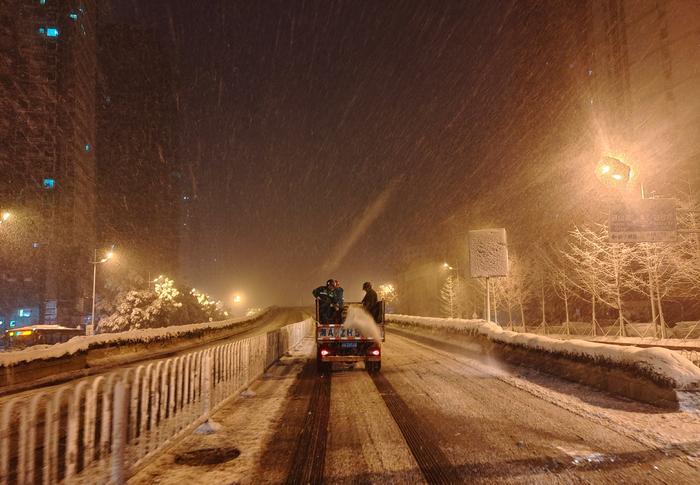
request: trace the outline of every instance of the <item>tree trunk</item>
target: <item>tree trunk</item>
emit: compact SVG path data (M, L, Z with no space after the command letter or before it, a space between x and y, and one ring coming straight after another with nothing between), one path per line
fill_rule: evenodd
M509 323L509 330L513 330L512 310L512 304L510 300L509 300L507 304L508 313Z
M650 305L652 319L652 323L654 327L654 338L660 338L659 330L658 326L656 309L654 291L654 287L652 269L652 264L650 252L648 247L645 247L645 251L647 260L647 268L648 272Z
M544 276L541 276L541 295L542 317L542 322L543 332L546 336L547 331L546 324L546 309L545 304L544 281Z
M661 337L663 339L667 338L666 324L665 319L663 312L662 303L660 295L659 287L658 278L656 278L656 297L657 301L658 313Z
M522 331L526 333L526 327L524 313L523 305L522 300L522 296L520 292L518 292L518 299L521 318Z
M621 298L620 289L619 272L619 268L617 262L614 267L615 275L615 283L616 297L618 309L618 318L620 327L619 331L619 335L623 337L626 336L625 323L623 315L622 305Z
M657 315L655 301L655 295L651 269L649 272L649 290L651 313L652 317L652 321L654 328L654 335L656 338L660 338L659 326L657 320Z
M565 334L568 335L570 334L569 323L570 321L569 316L568 295L566 289L564 289L564 293L565 313Z
M592 294L592 332L591 336L595 336L597 335L597 331L596 310L596 299L595 295Z

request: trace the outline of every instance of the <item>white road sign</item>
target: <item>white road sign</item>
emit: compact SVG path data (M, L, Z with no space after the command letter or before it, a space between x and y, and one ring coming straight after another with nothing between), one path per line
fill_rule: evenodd
M506 239L506 231L503 227L496 229L490 229L469 231L469 241L470 273L472 277L499 277L508 275L508 253Z
M609 221L609 236L610 242L671 242L676 240L677 234L676 207L674 199L643 199L632 203L617 205L610 210Z

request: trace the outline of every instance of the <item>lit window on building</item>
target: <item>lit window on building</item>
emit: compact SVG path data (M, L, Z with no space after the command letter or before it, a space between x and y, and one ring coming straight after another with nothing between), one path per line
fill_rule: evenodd
M91 151L91 145L88 143L86 143L84 148L86 153Z
M15 327L16 325L16 321L12 320L11 320L9 324L10 327Z
M49 38L55 38L59 36L59 29L55 27L41 27L38 29L38 33L45 36Z
M31 315L31 309L20 309L18 312L18 316L21 317L30 317Z
M44 5L46 4L46 0L39 0L40 5Z
M0 320L0 327L4 326L5 322L4 320Z
M38 242L34 242L32 245L33 248L35 249L40 248L40 243Z
M44 189L51 190L55 188L55 179L49 178L45 178L47 179L43 179L43 183L42 184Z

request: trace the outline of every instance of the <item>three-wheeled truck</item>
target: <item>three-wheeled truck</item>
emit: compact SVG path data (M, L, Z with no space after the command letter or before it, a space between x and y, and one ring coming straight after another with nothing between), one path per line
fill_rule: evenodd
M381 343L369 336L363 335L358 329L346 328L342 324L320 321L320 301L316 300L316 332L317 354L317 370L322 373L331 371L334 362L349 363L364 362L367 372L378 372L381 367ZM384 301L378 301L374 317L381 335L381 341L385 341L385 308ZM342 310L342 319L344 323L349 307L356 306L362 308L362 303L351 302L346 304Z

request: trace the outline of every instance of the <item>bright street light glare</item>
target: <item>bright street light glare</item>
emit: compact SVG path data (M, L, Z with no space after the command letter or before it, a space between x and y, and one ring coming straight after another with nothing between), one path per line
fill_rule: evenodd
M11 217L11 213L6 211L2 213L2 221L6 221Z
M234 304L238 304L241 303L242 299L240 295L234 295L233 300Z
M608 156L604 157L598 161L595 171L597 177L604 183L613 187L621 187L625 184L630 181L632 171L631 166L616 158Z
M114 255L115 254L111 251L106 254L106 260L111 259Z

